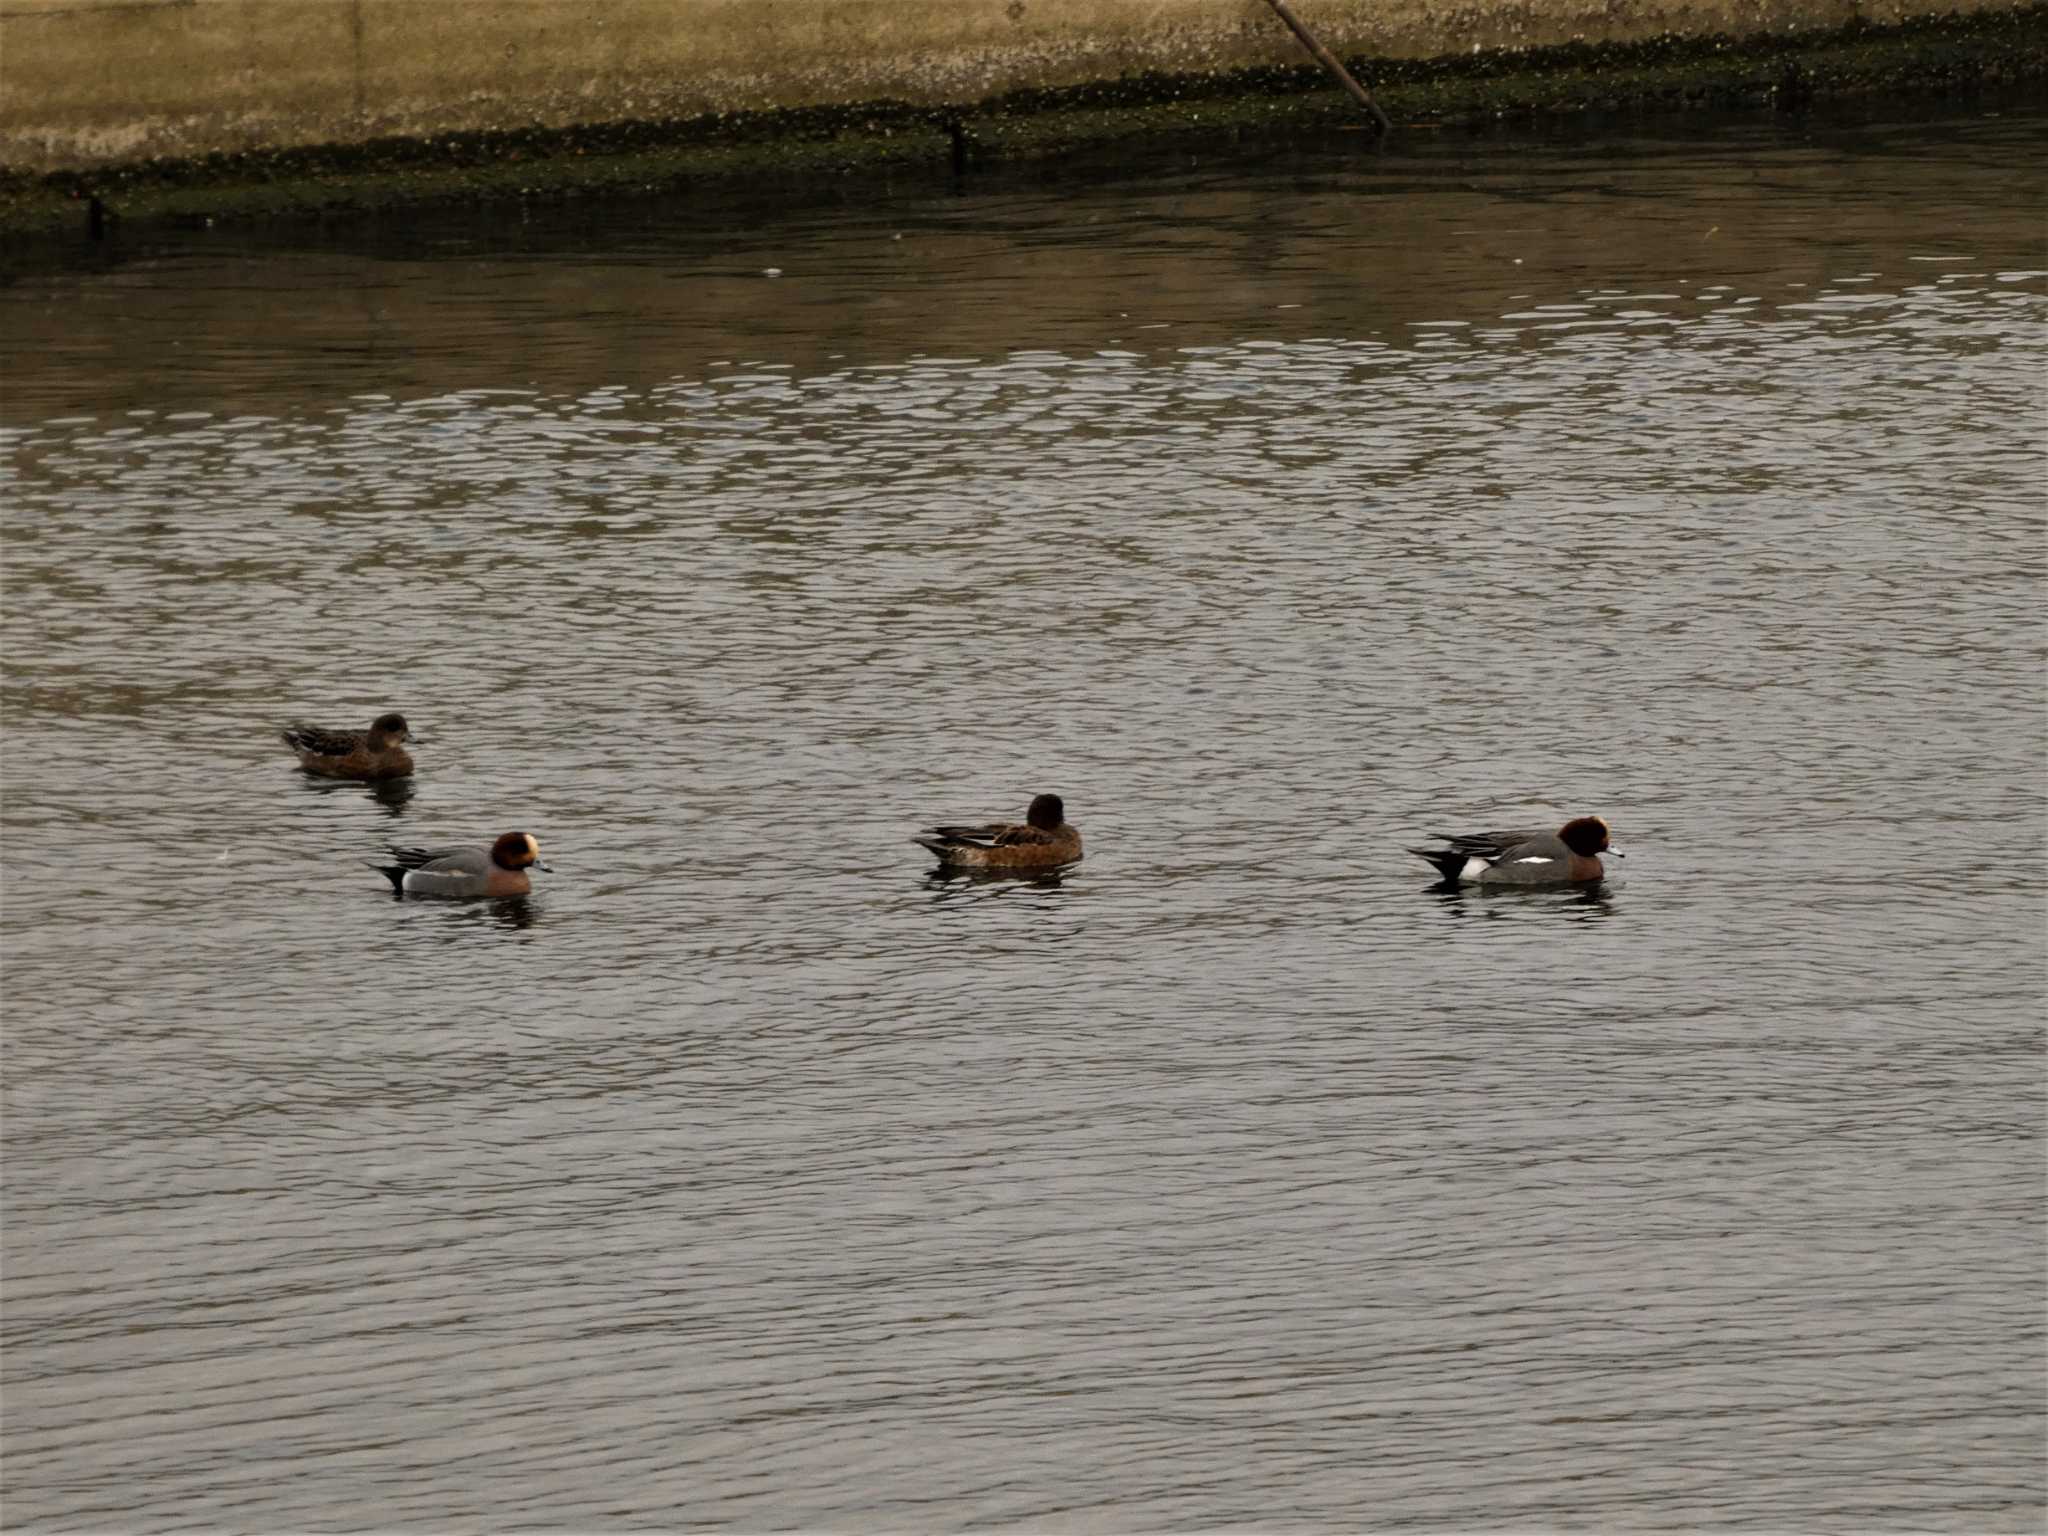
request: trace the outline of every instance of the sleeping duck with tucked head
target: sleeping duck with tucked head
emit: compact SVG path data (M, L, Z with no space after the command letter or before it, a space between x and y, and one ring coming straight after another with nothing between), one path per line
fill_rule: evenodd
M1056 794L1039 794L1030 803L1024 823L937 826L920 833L913 840L933 853L943 865L976 869L1046 870L1078 861L1083 856L1080 831L1065 820L1063 800Z
M1599 855L1623 856L1611 847L1609 826L1597 815L1571 819L1553 833L1536 829L1456 835L1434 834L1448 846L1437 849L1413 848L1407 850L1433 865L1447 884L1472 883L1483 885L1543 885L1598 881L1606 874Z
M303 770L324 777L375 781L411 775L415 764L402 745L412 737L403 715L393 712L378 716L365 731L333 731L301 724L288 727L281 732L282 739L298 755Z
M488 849L443 849L393 848L394 863L375 865L392 883L396 894L458 899L519 896L531 893L530 868L548 872L550 867L540 861L538 841L526 832L509 832L498 837Z

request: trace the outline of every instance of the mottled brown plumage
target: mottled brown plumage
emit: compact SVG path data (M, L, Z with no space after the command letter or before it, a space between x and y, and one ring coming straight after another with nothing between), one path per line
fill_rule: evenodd
M319 776L370 781L403 777L414 772L414 761L401 745L411 737L404 716L390 712L375 719L366 731L334 731L298 724L281 731L282 740L298 755L303 769Z
M913 838L945 864L964 868L1042 870L1078 861L1083 856L1080 831L1065 821L1063 801L1058 795L1042 794L1032 800L1024 823L992 823L972 826L954 825L934 827Z

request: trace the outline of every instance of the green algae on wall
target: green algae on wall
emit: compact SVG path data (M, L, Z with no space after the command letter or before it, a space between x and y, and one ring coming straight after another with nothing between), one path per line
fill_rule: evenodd
M958 166L1059 155L1137 139L1225 140L1252 131L1358 123L1360 108L1310 65L1188 75L1138 74L1057 89L1014 91L958 108L893 101L499 132L465 132L145 162L47 174L0 173L0 230L22 233L83 230L93 203L128 224L252 219L439 205L634 194L737 178L807 178L891 165ZM1789 108L1820 98L1884 95L1914 97L2048 78L2048 4L1877 27L1863 25L1784 36L1680 38L1507 50L1435 59L1349 59L1395 122L1395 129L1616 109Z
M942 109L1030 90L1054 92L1132 77L1195 78L1299 64L1299 48L1265 0L0 0L0 164L21 171L79 170L142 160L634 121L670 121L888 101ZM1892 25L1943 13L2009 13L2027 0L1298 0L1315 33L1341 54L1381 60L1433 59L1589 43L1629 45L1665 36L1785 37L1859 22Z

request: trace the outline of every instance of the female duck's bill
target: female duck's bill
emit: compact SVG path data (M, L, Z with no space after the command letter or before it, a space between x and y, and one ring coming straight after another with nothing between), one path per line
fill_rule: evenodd
M1437 849L1412 848L1408 850L1433 865L1447 884L1466 882L1484 885L1549 885L1593 881L1605 877L1600 855L1623 856L1611 848L1609 826L1597 815L1571 819L1556 831L1522 830L1436 836L1448 846Z
M393 849L394 862L375 866L391 880L395 893L447 898L502 897L524 895L532 891L528 869L552 872L540 861L538 840L526 832L509 832L498 837L488 849Z
M1078 861L1083 856L1080 830L1065 821L1063 800L1056 794L1039 794L1030 803L1024 823L937 826L917 835L913 840L930 851L946 866L974 869L1043 870Z
M402 745L412 737L403 715L393 712L378 716L365 731L333 731L306 725L289 726L281 732L282 739L298 755L303 770L320 776L375 781L412 774L415 764Z

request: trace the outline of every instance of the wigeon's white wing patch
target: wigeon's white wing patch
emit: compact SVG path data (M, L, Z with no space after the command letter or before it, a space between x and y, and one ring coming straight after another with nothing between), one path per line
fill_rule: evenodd
M1500 862L1511 865L1542 864L1549 864L1557 861L1547 856L1522 856Z

